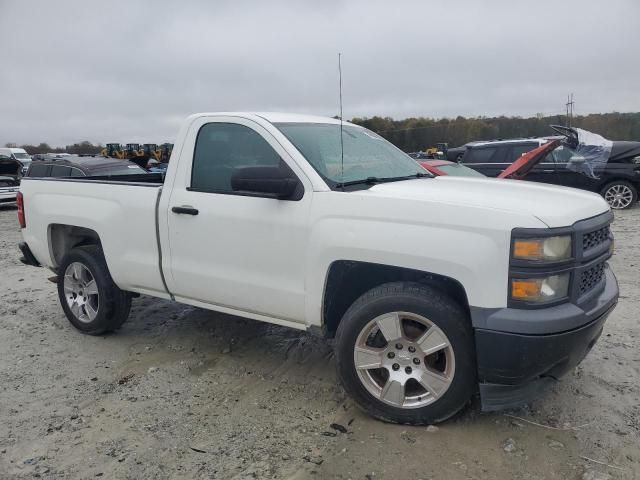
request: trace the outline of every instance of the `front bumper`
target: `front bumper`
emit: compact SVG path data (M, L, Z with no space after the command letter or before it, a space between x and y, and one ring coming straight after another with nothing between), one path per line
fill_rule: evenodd
M480 317L480 321L473 323L498 324L504 329L497 330L482 328L475 329L479 387L483 411L488 411L519 406L536 396L546 384L570 371L581 362L600 336L606 319L617 303L618 295L618 285L611 270L606 268L604 284L599 295L580 307L573 305L568 316L566 305L562 305L543 309L520 311L528 323L533 322L535 332L522 333L523 325L516 309L502 309ZM545 325L548 333L538 331L538 325ZM552 330L554 318L558 319L557 327ZM509 319L513 319L512 328L508 329ZM571 325L571 329L556 328ZM492 323L491 318L501 320Z

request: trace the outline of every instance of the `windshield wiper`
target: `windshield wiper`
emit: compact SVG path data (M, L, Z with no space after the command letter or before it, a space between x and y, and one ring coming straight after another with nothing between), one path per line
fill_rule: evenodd
M394 177L373 177L373 176L362 179L355 180L344 182L340 182L335 184L335 188L340 188L348 186L364 184L362 185L371 185L379 183L384 183L405 180L415 178L431 178L432 175L425 173L416 173L416 174Z

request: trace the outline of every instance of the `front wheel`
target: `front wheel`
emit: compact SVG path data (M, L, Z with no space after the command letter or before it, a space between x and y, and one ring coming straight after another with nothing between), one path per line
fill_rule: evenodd
M61 305L69 321L79 330L86 334L97 335L118 329L128 318L131 305L131 295L119 289L115 284L110 275L100 246L90 245L75 248L66 255L59 266L58 285L58 293Z
M602 189L601 194L613 209L623 209L631 207L638 199L638 192L635 186L627 181L620 180L609 183Z
M421 284L402 282L376 287L359 298L346 312L336 333L336 354L338 375L344 387L362 409L377 418L395 423L412 424L429 424L443 421L455 414L468 402L476 387L476 367L474 342L468 315L461 306L436 289Z

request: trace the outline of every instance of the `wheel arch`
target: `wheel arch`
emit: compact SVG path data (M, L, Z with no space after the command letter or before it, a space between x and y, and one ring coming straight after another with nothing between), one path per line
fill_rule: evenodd
M430 272L389 265L347 260L339 260L334 262L329 266L322 301L322 323L324 335L331 338L334 336L342 317L351 304L362 295L369 290L385 283L402 281L419 283L428 285L446 294L461 305L469 313L469 304L466 291L460 282L450 277Z
M55 269L57 269L65 255L75 247L87 245L96 245L101 246L101 241L98 233L94 230L84 227L65 224L50 224L48 228L48 236L49 252Z

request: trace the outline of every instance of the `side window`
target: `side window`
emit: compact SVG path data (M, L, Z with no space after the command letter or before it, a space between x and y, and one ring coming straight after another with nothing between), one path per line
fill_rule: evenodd
M471 163L475 164L490 163L500 163L502 160L501 149L496 146L487 147L469 148L462 159L463 163Z
M507 163L511 163L517 160L524 154L536 148L539 145L535 143L528 143L526 144L520 144L511 146L508 156Z
M236 169L251 166L279 166L282 161L279 156L262 136L253 130L243 125L224 123L210 123L201 127L196 139L191 178L191 188L200 191L222 193L235 193L231 187L231 178Z
M51 171L51 177L69 177L71 173L71 167L65 166L53 165Z
M48 165L38 164L37 165L34 161L31 166L28 175L30 177L46 177L47 175L47 171L49 167Z
M83 172L79 169L75 168L71 168L71 177L83 177L85 176Z
M574 151L567 147L562 145L553 150L552 154L556 162L561 164L568 163L571 158L575 153Z

